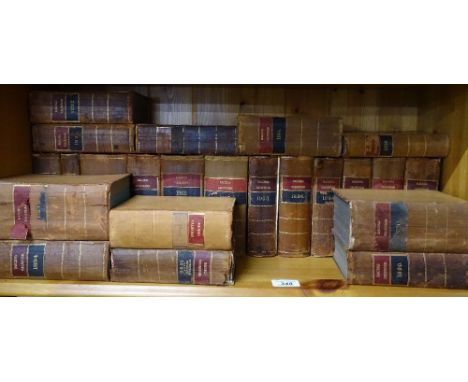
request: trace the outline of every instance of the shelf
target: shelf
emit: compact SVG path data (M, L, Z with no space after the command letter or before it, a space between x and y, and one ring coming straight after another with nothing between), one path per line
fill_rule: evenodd
M318 279L343 279L332 258L308 258L288 259L277 257L275 258L240 258L237 267L236 284L231 287L198 286L138 283L84 282L36 280L0 280L0 296L175 296L237 296L241 297L256 296L298 296L443 296L468 296L468 290L455 290L416 288L364 286L352 286L332 291L322 291L317 289L305 287L297 288L272 288L271 279L298 279L303 286Z

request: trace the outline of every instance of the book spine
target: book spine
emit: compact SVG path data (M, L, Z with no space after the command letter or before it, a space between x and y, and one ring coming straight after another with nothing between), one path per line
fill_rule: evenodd
M134 125L97 124L91 125L47 125L32 125L33 147L33 152L61 152L65 153L69 152L88 153L125 153L132 152L134 148Z
M60 154L32 154L32 169L34 174L53 175L60 175L61 173L60 158Z
M64 175L80 175L80 154L60 154L60 159L61 173Z
M334 206L333 201L334 193L334 189L341 188L343 169L343 159L339 158L314 158L312 208L311 239L311 255L320 257L333 256L334 245L333 228L333 218Z
M404 182L405 166L406 158L374 158L372 161L372 189L396 190L404 188Z
M159 156L153 155L141 155L129 154L127 161L127 172L132 175L132 195L149 195L156 196L160 195L160 160Z
M366 158L362 159L352 158L345 158L343 161L343 176L342 187L345 189L369 189L371 185L372 175L372 160Z
M144 282L190 284L201 285L234 285L234 257L232 252L228 251L179 250L135 249L118 249L111 250L111 259L110 280L116 282Z
M80 154L80 171L81 175L102 175L125 174L127 173L127 154L119 155L93 154Z
M453 288L468 288L468 254L424 253L383 253L361 252L348 252L348 283L358 285L374 285L408 287Z
M248 158L244 157L230 157L220 156L220 157L206 156L205 161L204 197L232 197L237 200L234 207L233 228L233 232L235 244L235 254L245 254L246 248L247 214L247 186Z
M409 158L406 160L405 175L404 188L408 190L422 189L433 190L438 190L439 186L440 170L440 159L424 158Z
M238 139L238 152L241 154L284 154L286 151L286 133L287 127L286 118L282 117L269 117L247 116L240 115L238 119L237 135Z
M444 157L448 155L449 147L449 139L447 135L443 134L428 134L400 133L376 134L354 133L350 133L343 136L344 146L343 156L348 157Z
M204 161L203 157L194 156L176 157L163 156L161 159L161 192L163 196L203 196L203 191Z
M109 246L107 242L95 242L43 241L25 242L13 241L0 241L0 278L25 278L36 279L94 281L108 281Z
M149 115L149 110L147 100L140 96L136 98L133 93L125 92L97 92L93 93L81 92L33 92L30 96L30 115L32 123L122 123L145 122ZM139 110L135 115L135 109ZM140 117L145 120L139 121Z
M311 221L312 162L311 157L282 157L280 160L280 178L279 201L278 236L278 254L282 256L291 257L304 257L310 255Z
M277 194L279 178L278 176L279 162L279 158L273 157L249 157L249 175L248 198L248 247L247 254L251 256L265 257L276 256L277 252L277 230L278 208L278 199Z

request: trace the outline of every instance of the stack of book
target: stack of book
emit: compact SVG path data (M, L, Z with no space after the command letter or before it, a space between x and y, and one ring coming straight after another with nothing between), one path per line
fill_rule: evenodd
M136 196L110 211L110 234L111 256L110 279L115 282L134 282L173 283L207 285L232 285L234 281L234 257L232 243L232 228L234 199L225 197L213 198L146 196Z
M334 258L341 272L350 284L365 285L409 286L451 288L468 288L468 230L466 224L468 220L468 202L437 191L421 190L412 191L352 190L338 190L335 196L334 226L335 244Z

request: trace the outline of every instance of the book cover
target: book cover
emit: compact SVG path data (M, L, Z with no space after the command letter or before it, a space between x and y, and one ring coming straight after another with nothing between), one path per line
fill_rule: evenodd
M198 197L203 196L204 156L161 156L161 194L164 196L191 196Z
M117 154L113 155L109 154L80 154L80 175L102 175L125 174L127 173L127 154Z
M127 160L127 172L132 175L132 195L150 195L155 196L160 195L160 157L156 155L133 154L129 154Z
M311 224L311 203L312 181L312 158L308 157L280 157L280 166L279 212L278 225L278 255L288 257L301 257L310 256Z
M238 152L244 155L269 154L304 156L326 156L337 157L341 155L343 122L341 118L326 117L318 119L304 116L271 117L247 115L239 115L238 120L237 134Z
M234 257L231 251L178 250L148 249L128 249L114 248L111 252L111 260L110 277L112 282L135 282L192 284L199 285L234 285Z
M109 243L104 241L99 242L87 241L0 241L0 278L23 278L57 280L96 281L108 281L109 250Z
M440 172L440 164L441 160L438 158L408 158L406 161L404 185L404 188L408 190L421 189L434 190L438 190L439 186Z
M128 124L73 124L69 125L57 124L32 125L32 133L33 151L38 153L47 152L55 152L102 153L128 153L134 151L134 125Z
M345 133L343 136L343 156L347 157L443 157L447 156L449 151L449 137L445 134L438 134L416 133L382 133L378 134L372 133Z
M333 230L333 198L335 189L341 188L342 177L343 173L343 158L314 158L313 181L312 206L311 239L311 247L310 252L312 256L321 257L333 256L334 243Z
M404 179L406 158L374 158L372 161L372 189L398 190L404 188Z
M212 155L236 155L236 126L207 126L185 125L177 125L169 126L153 124L138 124L136 127L136 151L142 153L175 154L195 155L199 154Z
M110 208L129 198L129 177L124 175L76 176L52 175L24 175L0 180L0 239L27 240L109 240L108 214Z
M251 256L262 257L277 256L278 195L279 181L279 163L280 159L277 157L258 156L260 157L249 157L249 175L248 198L248 227L247 254Z
M110 240L112 248L169 249L198 249L221 250L232 250L232 231L233 211L235 199L226 197L209 198L201 197L196 198L180 197L148 196L135 196L128 201L110 211Z
M61 92L38 91L30 93L30 121L33 123L143 123L150 121L150 107L149 100L145 97L133 92Z
M237 200L234 207L233 226L233 231L236 255L244 255L246 251L247 217L247 185L248 163L248 157L212 156L205 156L204 187L204 197L232 197Z

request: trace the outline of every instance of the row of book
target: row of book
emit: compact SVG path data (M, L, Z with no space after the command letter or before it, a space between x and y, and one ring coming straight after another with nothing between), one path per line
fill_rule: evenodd
M193 198L182 197L136 196L130 199L130 180L128 175L87 176L30 175L0 180L0 278L40 278L60 280L75 280L133 282L185 283L209 285L231 285L234 281L234 257L232 249L232 226L234 198L201 198L195 204Z
M423 190L407 192L397 190L385 191L363 190L336 190L334 206L334 230L335 242L334 259L349 284L365 285L408 286L450 288L468 288L468 202L440 192Z
M30 97L30 118L32 123L33 151L38 153L51 152L116 153L133 153L195 155L263 155L267 154L324 157L444 157L448 154L449 146L448 136L443 134L405 133L343 133L343 120L339 117L323 117L317 118L304 115L272 116L239 115L237 126L165 125L151 123L151 111L149 99L131 92L71 92L33 92Z
M132 195L193 196L218 197L223 196L236 198L234 225L236 253L246 253L255 256L273 256L277 254L285 256L331 256L333 252L333 188L413 189L438 189L441 159L427 158L333 158L246 156L166 156L130 154L111 155L99 154L35 154L34 159L36 173L47 174L60 174L61 169L68 168L62 173L70 174L72 169L84 175L123 174L128 173L132 174Z

